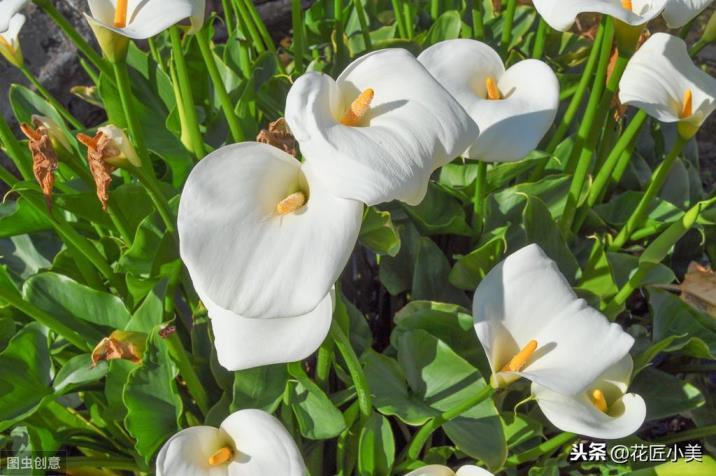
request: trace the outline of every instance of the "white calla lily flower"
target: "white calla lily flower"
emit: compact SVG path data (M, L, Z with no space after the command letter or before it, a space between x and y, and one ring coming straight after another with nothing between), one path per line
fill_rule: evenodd
M306 472L305 464L297 446L288 432L280 421L265 411L254 409L238 410L226 418L219 428L207 426L196 426L185 429L172 436L164 445L159 452L156 463L156 476L227 476L231 475L254 476L279 475L286 476L304 476Z
M245 318L225 310L208 301L204 301L211 321L214 337L214 342L219 363L228 370L234 371L274 364L300 361L314 353L323 342L330 329L334 307L334 299L332 291L318 305L315 309L301 316L266 319Z
M356 242L361 225L363 206L360 202L339 198L330 193L321 181L315 179L311 169L280 149L261 143L247 142L223 147L205 157L192 171L185 185L179 206L178 223L181 255L200 297L218 307L247 318L267 318L294 317L310 313L323 301L343 269Z
M536 383L532 383L532 391L540 408L549 421L561 430L599 439L616 439L628 436L636 432L644 422L646 415L646 406L644 401L639 395L627 392L633 368L632 358L628 355L609 368L590 385L587 390L576 396L565 396Z
M532 59L521 61L506 70L498 53L485 43L469 39L455 39L437 43L421 53L418 59L438 81L463 107L479 127L480 133L466 151L464 157L490 162L518 161L535 149L554 121L559 105L559 82L554 72L546 63Z
M10 19L7 30L0 32L0 53L5 57L8 62L17 67L20 67L24 61L19 39L19 33L25 23L26 19L23 14L17 13Z
M706 9L714 0L668 0L663 15L668 27L673 29L682 27Z
M680 38L664 33L656 33L643 44L630 60L621 79L619 87L619 98L622 104L634 106L644 110L652 117L663 122L679 122L679 132L687 139L694 135L706 119L716 108L716 79L712 77L697 67L690 58L686 43Z
M370 205L397 199L412 205L420 203L425 195L431 173L461 154L478 134L476 126L461 107L408 51L401 49L385 49L367 54L351 63L336 80L319 73L307 73L296 80L287 96L285 119L299 144L307 164L335 195L364 202Z
M583 13L601 13L612 17L631 26L642 26L661 14L669 0L572 0L568 1L558 0L533 0L535 8L551 28L561 31L566 31L570 29L576 20L577 16Z
M24 8L31 0L0 0L0 33L4 32L9 29L12 18Z
M134 39L145 39L155 36L173 25L187 19L191 20L191 34L197 31L203 26L205 4L205 0L88 0L90 14L85 16L96 33L97 26L126 37Z
M493 373L490 383L496 387L506 385L519 378L523 377L565 395L581 394L599 375L626 355L635 341L631 336L576 296L557 266L537 244L531 244L512 254L492 269L479 284L474 297L473 312L477 336L487 356Z
M434 464L432 465L427 465L407 473L405 476L491 476L494 474L487 470L473 465L465 465L461 467L456 471L453 471L450 467Z

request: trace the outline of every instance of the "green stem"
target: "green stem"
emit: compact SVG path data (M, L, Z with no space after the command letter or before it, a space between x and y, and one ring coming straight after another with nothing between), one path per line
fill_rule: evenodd
M242 142L245 138L244 134L241 129L238 118L235 113L233 105L220 74L213 52L212 52L208 36L210 29L206 27L195 35L203 58L216 93L223 110L226 119L234 142Z
M294 72L300 75L303 73L303 63L305 55L304 36L303 13L301 0L292 0L291 4L292 10L293 47L294 61ZM359 0L358 2L362 7L362 3Z
M174 218L169 205L165 196L161 190L152 172L146 171L141 168L137 168L131 167L130 171L144 186L147 191L161 218L164 223L168 233L174 234L176 230L174 222Z
M335 318L331 324L330 333L337 349L343 358L354 383L358 402L361 414L366 418L370 416L372 412L372 396L364 373L359 360L353 348L348 337L343 331Z
M194 104L194 100L188 67L185 59L178 27L174 26L169 29L171 44L181 96L181 103L187 123L187 126L194 155L199 159L203 158L205 154L204 142L201 133Z
M227 33L228 31L228 36L232 36L236 30L235 23L235 19L232 14L232 8L230 4L230 0L221 0L222 7L224 14L224 20L226 25Z
M711 43L710 41L706 41L702 38L692 45L692 46L689 50L689 54L693 57L698 55L701 51L701 50L707 46Z
M147 42L150 48L150 52L153 59L157 64L160 70L164 71L165 67L164 62L157 46L154 37L147 38Z
M323 389L327 391L329 382L328 382L333 355L332 341L326 340L319 349L316 361L315 376L316 383Z
M668 436L657 440L657 443L667 445L682 442L682 441L697 440L716 435L716 425L711 425L680 432L674 435Z
M363 4L361 0L353 0L354 7L356 12L361 29L361 32L366 50L369 51L372 49L372 43L370 35L369 25Z
M420 428L411 441L407 451L407 455L410 460L417 460L419 457L424 445L432 433L445 423L457 417L491 397L495 391L491 386L487 385L470 398L463 401L460 405L433 418Z
M507 55L512 38L512 30L517 4L517 0L507 0L507 6L503 16L503 20L501 38L500 44L503 56Z
M407 33L406 28L404 24L404 17L402 14L402 0L392 0L392 4L399 37L404 39L407 38Z
M487 189L487 163L483 161L478 161L477 166L477 174L475 182L475 189L473 203L473 207L475 219L474 220L474 226L478 233L482 230L482 225L484 220L485 206L485 201Z
M541 59L544 53L545 44L547 35L549 31L549 27L547 23L540 17L539 23L535 38L535 42L532 54L532 58L537 59Z
M505 464L506 467L516 466L523 463L535 460L541 456L551 454L556 450L572 442L577 438L575 434L566 432L558 435L525 452L514 455L508 458Z
M485 37L483 14L481 0L472 0L472 7L471 12L472 16L473 38L477 40L483 40Z
M34 0L34 3L38 5L59 27L70 39L74 44L95 67L101 71L108 77L112 78L112 69L108 64L90 45L77 31L70 23L52 4L49 0Z
M346 59L345 46L343 39L344 33L343 4L343 0L334 0L334 20L335 42L335 46L336 46L334 66L339 69L342 69ZM395 15L399 16L401 12L397 11Z
M48 91L39 81L29 69L24 64L18 67L18 68L40 93L52 106L55 109L77 130L83 130L84 126Z
M441 12L440 5L440 0L430 0L430 15L432 20L434 21L439 17Z
M263 43L261 36L254 23L251 19L251 15L243 1L244 0L234 0L234 4L238 11L240 19L240 24L245 28L249 38L250 38L256 51L260 54L266 51L266 48Z
M3 115L0 115L0 143L4 146L5 151L20 173L24 180L32 180L34 177L31 164L24 160L25 156L22 150L22 145L15 136L10 128ZM11 183L4 179L9 185L13 185Z
M7 288L3 284L0 288L0 298L19 311L27 315L36 321L45 326L80 349L84 351L90 350L90 348L81 335L71 328L59 321L52 315L40 308L23 299L21 295L16 290Z
M202 413L206 415L209 409L209 398L203 386L179 337L176 332L172 332L166 339L171 357L175 362L179 371L187 385L187 389L194 399Z
M414 35L414 29L413 12L411 2L403 2L402 6L403 8L404 23L406 35L406 39L412 39Z
M129 77L126 62L122 62L112 63L115 78L128 130L131 138L137 148L142 161L143 167L149 159L149 155L144 142L143 130L135 113L135 108L133 103L134 99L131 89L131 81Z
M623 247L629 239L631 235L638 227L642 225L652 202L663 186L674 163L687 141L679 135L676 141L667 157L658 167L652 176L648 187L637 206L610 246L610 251L617 251Z
M272 38L270 34L253 3L251 0L238 0L244 3L250 19L256 27L260 36L267 47L272 53L276 54L277 50ZM282 63L278 62L280 68Z

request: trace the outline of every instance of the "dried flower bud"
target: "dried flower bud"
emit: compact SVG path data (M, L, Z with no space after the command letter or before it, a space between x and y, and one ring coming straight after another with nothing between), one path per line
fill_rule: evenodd
M268 124L268 129L262 129L257 136L256 141L259 142L268 144L278 148L295 157L297 154L297 146L295 138L289 131L284 118L280 118Z
M38 131L48 134L51 140L53 148L57 151L61 147L68 151L71 151L71 145L61 127L50 117L37 115L32 115L31 120L32 120L32 124Z
M136 363L141 363L143 354L146 346L146 334L134 332L116 330L108 337L103 338L92 351L91 356L92 367L96 366L101 361L107 361L115 359L124 359Z
M49 209L52 203L52 193L55 181L55 174L58 164L58 158L52 144L52 140L47 129L43 127L39 127L35 130L30 124L22 123L21 130L29 140L28 145L32 155L33 165L33 172L36 179L40 186Z

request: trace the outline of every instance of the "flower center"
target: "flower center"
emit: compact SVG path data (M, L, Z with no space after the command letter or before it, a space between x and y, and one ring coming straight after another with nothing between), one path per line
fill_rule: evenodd
M210 456L208 459L208 464L211 466L216 466L224 464L232 458L233 458L234 452L230 447L226 446L221 448Z
M127 12L128 6L128 0L117 0L113 25L117 28L122 28L126 27Z
M306 202L306 195L302 191L298 191L290 194L280 201L276 206L276 212L280 215L285 215L293 212L297 210L303 206Z
M353 101L340 120L341 124L349 126L357 126L368 111L374 96L374 90L369 88L365 90Z
M509 371L516 372L522 370L527 364L529 360L538 346L537 340L531 340L500 370L503 372Z
M492 77L488 76L485 80L486 89L487 93L487 99L492 100L499 100L503 98L503 97L496 83Z
M633 7L632 0L621 0L621 5L622 3L623 8L629 11L633 11Z
M679 119L685 119L691 116L693 112L693 95L691 89L686 89L683 96L682 104L682 108L679 115Z
M602 412L606 413L608 409L608 405L605 397L603 392L599 389L595 389L591 395L591 400L594 405Z

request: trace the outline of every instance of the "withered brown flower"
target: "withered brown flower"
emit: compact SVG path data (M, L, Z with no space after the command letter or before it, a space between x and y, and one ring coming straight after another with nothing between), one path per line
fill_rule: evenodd
M102 209L106 211L109 198L109 191L112 181L111 173L117 168L104 159L116 156L116 151L114 151L110 138L106 136L103 132L99 131L93 138L81 133L77 135L77 139L87 147L87 159L90 170L95 182L97 196L102 205Z
M295 157L297 154L297 144L295 139L288 129L284 118L280 118L268 124L268 129L262 129L257 136L256 141L259 142L268 144L278 148Z
M116 330L110 336L104 338L96 345L91 354L91 360L93 368L101 361L107 361L115 359L124 359L136 363L141 363L145 347L146 335L140 333Z
M20 125L22 131L29 141L28 146L32 154L33 166L33 173L40 186L46 201L48 208L51 208L52 202L52 194L55 181L55 172L58 166L58 157L52 145L52 141L48 130L41 123L34 119L33 126L26 123Z

